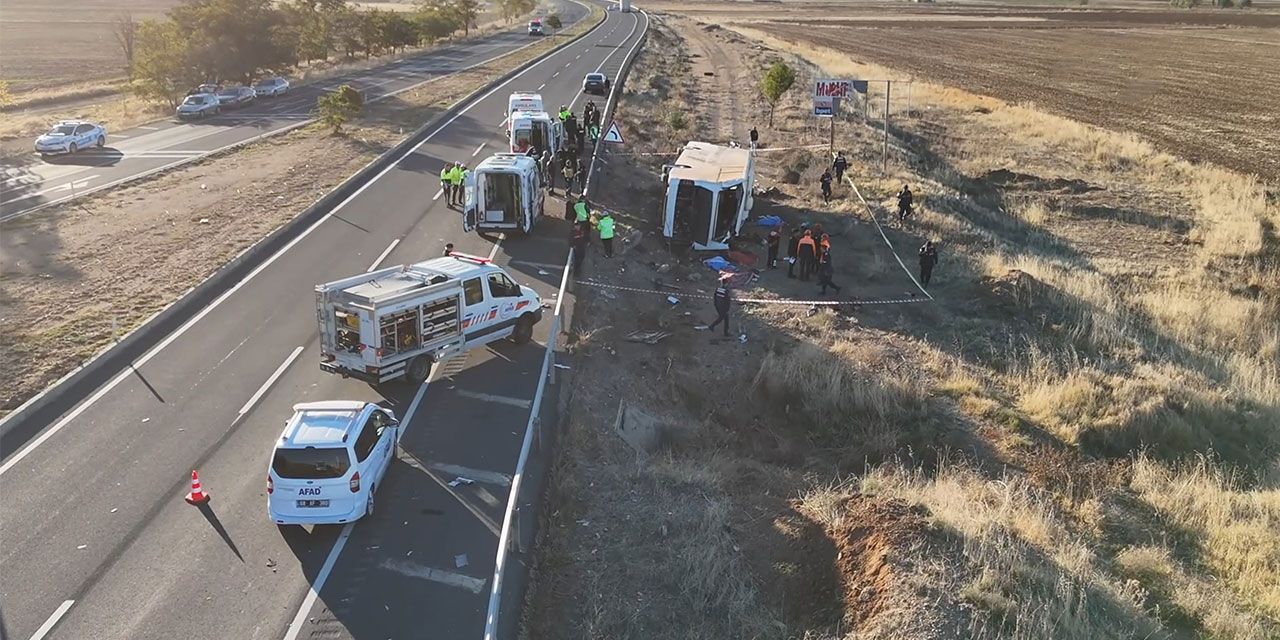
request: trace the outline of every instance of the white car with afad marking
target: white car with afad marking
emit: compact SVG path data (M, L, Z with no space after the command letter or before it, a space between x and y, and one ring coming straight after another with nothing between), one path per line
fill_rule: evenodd
M328 401L297 404L274 450L268 471L267 489L270 518L278 525L341 524L355 521L374 512L375 494L395 454L401 426L392 411L371 403L359 401Z

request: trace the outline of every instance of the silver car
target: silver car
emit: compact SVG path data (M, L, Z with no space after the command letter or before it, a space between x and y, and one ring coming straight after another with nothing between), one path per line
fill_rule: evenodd
M290 89L290 84L285 78L279 77L272 77L261 80L255 84L253 88L257 97L273 97L286 94Z
M36 151L42 155L73 154L79 150L90 146L103 147L106 142L107 131L104 126L91 122L76 120L59 121L49 132L38 137L34 145Z
M187 96L177 109L177 116L182 119L196 118L219 114L221 110L219 100L216 94L196 94Z

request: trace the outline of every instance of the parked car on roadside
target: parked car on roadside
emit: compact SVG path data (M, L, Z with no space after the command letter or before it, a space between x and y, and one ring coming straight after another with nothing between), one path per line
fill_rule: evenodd
M187 94L188 96L202 94L217 94L222 89L221 85L215 84L202 84L190 90Z
M196 94L187 96L177 109L177 116L181 119L199 118L219 114L221 110L218 96L214 94Z
M291 86L287 79L280 77L273 77L263 79L256 83L253 88L257 97L273 97L283 95L289 92Z
M221 107L224 109L237 109L251 104L255 99L256 95L255 90L247 86L238 86L236 87L225 87L216 94Z
M103 147L106 141L107 132L104 126L92 122L77 120L59 121L50 131L38 137L35 141L35 150L43 156L62 154L74 154L79 150L90 146Z
M610 80L602 73L587 73L584 79L582 89L583 93L597 93L601 95L608 95L610 88Z

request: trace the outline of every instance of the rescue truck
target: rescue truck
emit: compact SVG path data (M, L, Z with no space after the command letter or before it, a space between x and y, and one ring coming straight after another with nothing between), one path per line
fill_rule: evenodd
M509 147L512 153L525 153L532 147L536 147L540 153L548 150L555 156L563 146L563 123L546 112L517 111L511 113L508 119Z
M415 264L390 267L317 286L316 291L322 370L374 384L386 383L402 377L419 384L428 377L432 364L494 341L510 337L519 345L531 341L534 325L542 319L542 302L535 290L515 283L505 270L485 258L455 253Z
M533 19L528 24L528 35L542 35L544 34L542 21L539 19Z
M531 231L536 221L544 214L545 200L542 174L537 160L524 154L512 153L499 153L487 158L477 165L465 187L463 226L465 232L481 229Z

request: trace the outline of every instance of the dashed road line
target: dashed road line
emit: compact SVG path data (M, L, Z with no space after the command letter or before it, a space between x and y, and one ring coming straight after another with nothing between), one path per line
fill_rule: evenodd
M473 157L477 156L485 146L487 143L482 142L473 152L471 155Z
M31 637L31 640L42 640L53 628L67 612L75 602L74 600L66 600L61 604Z
M240 409L237 417L242 416L252 408L296 359L304 350L304 346L298 346L273 373L268 379L249 399Z
M480 401L506 405L528 410L533 405L530 400L463 390L459 389L455 392L460 396L466 398Z
M436 462L432 462L425 465L430 469L456 477L463 477L483 483L497 486L510 487L512 479L510 475L497 472L481 470L458 465Z
M366 271L366 273L374 271L378 266L389 254L397 245L401 239L396 238L390 244L377 258Z
M411 577L421 578L449 586L463 589L478 595L483 591L487 580L472 577L450 571L429 567L398 559L385 559L380 566L385 569Z

